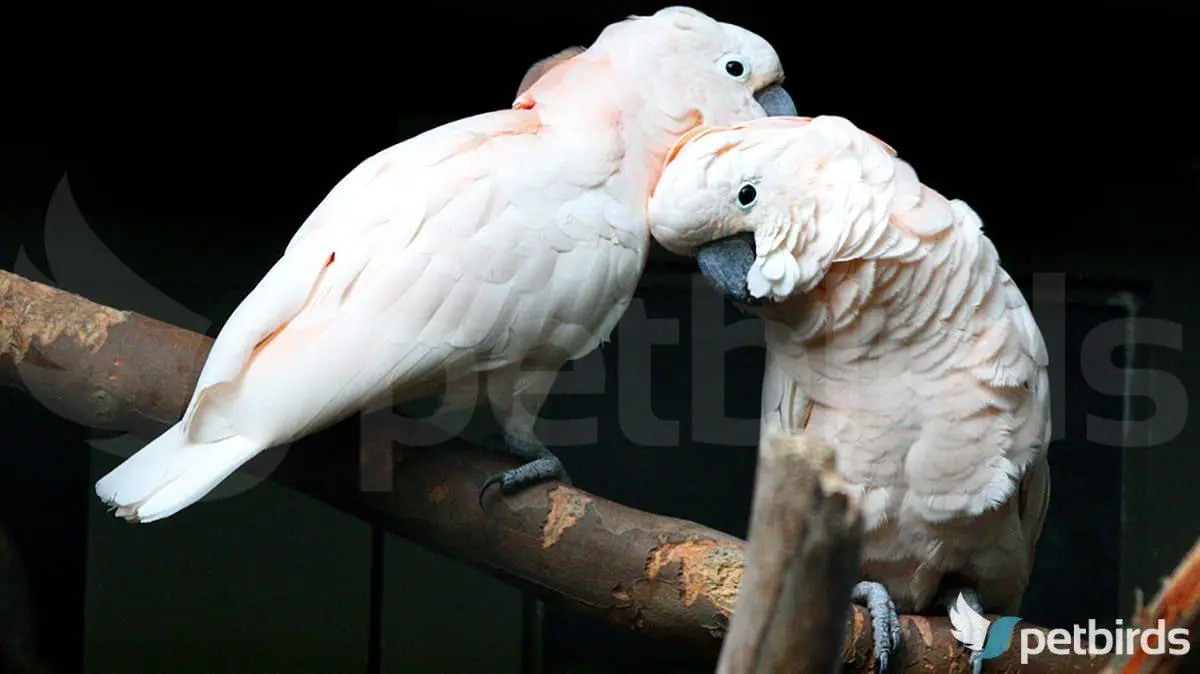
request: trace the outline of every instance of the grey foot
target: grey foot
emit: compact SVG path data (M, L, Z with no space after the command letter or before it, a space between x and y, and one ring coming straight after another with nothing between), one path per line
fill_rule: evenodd
M876 582L862 581L855 585L852 591L852 601L866 607L871 618L877 671L881 674L887 674L892 657L900 647L901 633L897 613L893 602L884 586Z
M556 479L569 483L570 481L560 460L541 444L535 441L520 440L513 437L496 435L486 438L483 442L484 447L496 451L510 454L526 460L526 464L487 477L479 490L479 503L482 508L485 494L491 486L499 484L502 493L509 494L539 482Z
M956 603L958 595L961 593L965 602L973 610L982 615L984 611L977 592L969 588L956 588L945 593L942 597L939 603L947 610ZM973 674L981 674L982 670L982 651L971 651L969 658Z

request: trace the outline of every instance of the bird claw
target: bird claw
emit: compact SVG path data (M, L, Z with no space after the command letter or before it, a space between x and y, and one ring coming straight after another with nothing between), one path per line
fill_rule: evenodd
M861 581L852 590L852 601L866 607L871 618L874 650L877 671L881 674L888 674L891 663L891 658L899 649L902 640L898 617L894 604L883 585L869 581Z
M481 509L487 492L493 485L499 485L501 493L510 494L536 483L554 479L558 479L569 484L570 480L560 460L546 448L535 441L524 441L502 436L489 436L482 443L485 448L513 455L527 460L526 464L486 477L480 488L478 498Z
M478 502L480 507L484 508L484 498L489 488L499 483L502 484L504 477L503 473L491 474L485 479L480 488L478 494Z
M982 666L983 660L981 651L972 651L969 660L973 674L982 674Z

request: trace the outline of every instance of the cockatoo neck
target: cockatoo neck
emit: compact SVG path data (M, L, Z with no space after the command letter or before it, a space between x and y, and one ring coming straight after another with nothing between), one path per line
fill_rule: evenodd
M827 341L854 324L858 318L869 312L878 320L891 320L913 313L915 304L934 300L918 295L890 292L893 285L928 276L932 253L948 241L924 240L904 231L885 218L862 232L855 231L825 256L812 276L799 278L799 284L807 287L781 300L753 308L751 312L767 320L785 325L788 342L808 343L813 340Z
M754 311L765 318L787 324L793 338L808 339L842 324L849 315L859 313L869 302L884 315L900 314L910 309L905 297L890 297L884 286L900 274L910 274L924 263L940 237L923 237L897 224L892 213L894 190L888 183L871 184L857 182L827 185L811 195L791 203L789 212L759 226L755 232L756 260L747 278L751 293L774 299Z
M904 241L908 236L890 223L886 204L891 195L881 189L873 190L860 182L843 189L840 184L788 202L785 211L762 216L754 232L756 258L746 278L750 295L775 302L782 302L796 295L806 295L816 290L837 265L850 262L883 259L894 254L896 248L888 243Z

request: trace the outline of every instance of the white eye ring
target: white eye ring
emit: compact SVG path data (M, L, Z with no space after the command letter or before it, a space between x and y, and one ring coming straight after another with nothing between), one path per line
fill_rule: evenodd
M737 193L736 200L739 208L745 211L749 211L756 204L758 195L756 187L751 183L743 183L740 187Z
M751 68L748 59L739 53L731 53L722 57L718 63L721 71L723 73L739 82L745 82L751 77Z

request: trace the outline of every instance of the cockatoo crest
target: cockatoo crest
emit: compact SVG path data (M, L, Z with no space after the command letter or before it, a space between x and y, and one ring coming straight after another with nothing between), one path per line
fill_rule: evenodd
M973 651L979 651L983 649L990 624L989 620L974 610L960 592L954 606L949 608L949 619L953 627L952 632L953 636Z

